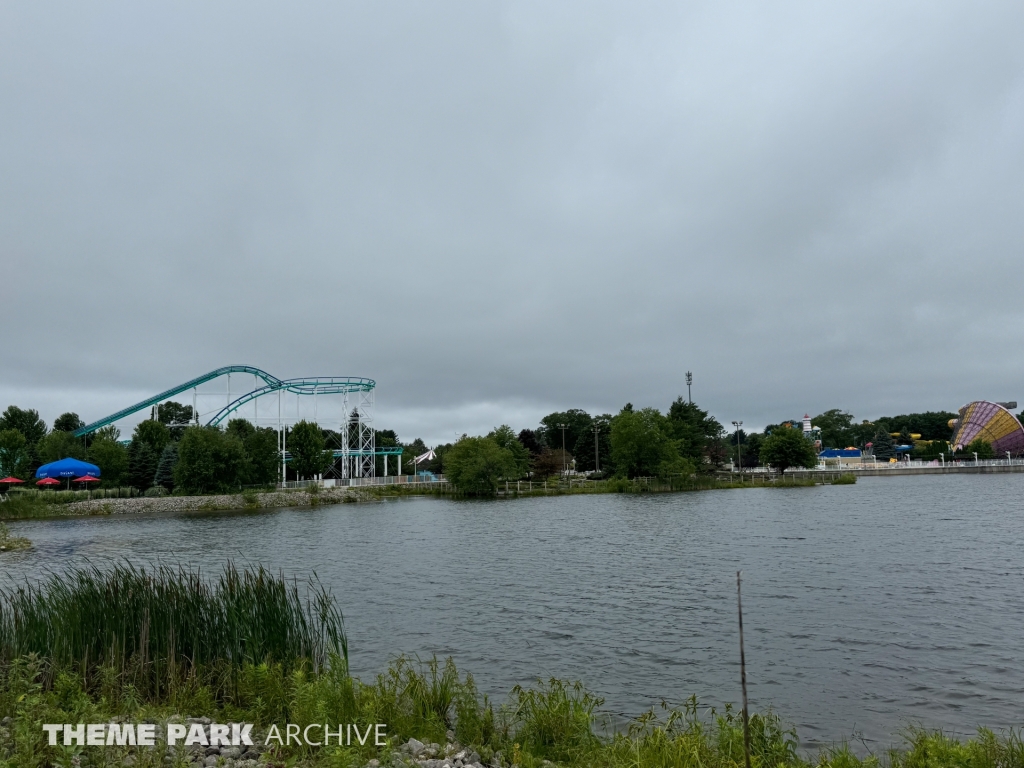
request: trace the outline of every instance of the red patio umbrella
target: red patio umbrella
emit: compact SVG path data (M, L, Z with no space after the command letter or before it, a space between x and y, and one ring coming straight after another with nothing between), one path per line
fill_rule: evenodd
M0 479L0 484L20 484L25 482L18 478L11 476L4 478Z
M83 483L100 482L100 479L96 477L88 475L76 478L71 482L79 483Z
M38 481L37 481L36 485L41 486L59 485L60 481L53 478L44 478Z

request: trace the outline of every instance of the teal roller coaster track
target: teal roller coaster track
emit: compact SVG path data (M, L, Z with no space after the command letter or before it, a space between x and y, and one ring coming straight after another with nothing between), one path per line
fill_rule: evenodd
M234 373L242 373L252 375L264 382L264 386L255 389L230 402L221 409L208 421L207 425L214 426L221 423L240 407L266 395L277 392L289 392L298 395L324 395L360 392L371 392L376 385L373 379L350 377L310 377L281 380L258 368L242 365L222 367L167 390L87 425L75 431L74 436L83 436L114 423L217 378Z

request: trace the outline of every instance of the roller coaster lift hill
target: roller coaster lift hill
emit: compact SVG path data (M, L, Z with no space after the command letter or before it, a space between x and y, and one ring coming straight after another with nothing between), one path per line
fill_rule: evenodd
M392 447L376 449L372 414L376 382L372 379L351 377L307 377L281 380L258 368L242 365L222 367L167 390L76 430L75 436L84 436L156 406L191 390L194 423L217 427L233 415L249 417L257 426L273 426L277 431L282 477L287 479L287 463L290 458L286 444L288 428L304 418L320 423L338 422L338 429L326 431L336 460L323 477L341 479L375 477L378 455L383 457L384 476L388 474L390 456L396 456L397 474L401 474L401 448ZM237 391L239 378L253 376L252 388L238 396ZM215 391L200 388L217 380L226 380L226 388ZM235 374L236 392L232 391L232 374ZM292 406L291 395L296 397Z

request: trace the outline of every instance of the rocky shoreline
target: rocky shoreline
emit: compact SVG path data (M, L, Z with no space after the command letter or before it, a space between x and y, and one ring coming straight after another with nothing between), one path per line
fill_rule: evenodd
M260 493L204 496L173 496L97 499L74 502L61 506L59 514L79 516L113 514L135 514L147 512L184 512L276 508L298 506L310 506L356 502L365 498L355 490L344 488L332 488L313 493L304 490Z

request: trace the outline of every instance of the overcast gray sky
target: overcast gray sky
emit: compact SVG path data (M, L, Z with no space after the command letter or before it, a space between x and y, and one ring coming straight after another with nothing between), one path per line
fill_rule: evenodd
M473 2L433 3L0 3L0 257L2 268L0 402L38 408L48 420L69 409L91 420L220 365L246 362L279 376L350 375L377 379L377 425L435 442L507 422L519 430L555 408L615 412L626 402L665 409L694 371L694 399L722 420L755 425L841 406L861 418L912 410L955 409L970 399L1024 399L1022 264L1024 200L1024 3L770 3Z

